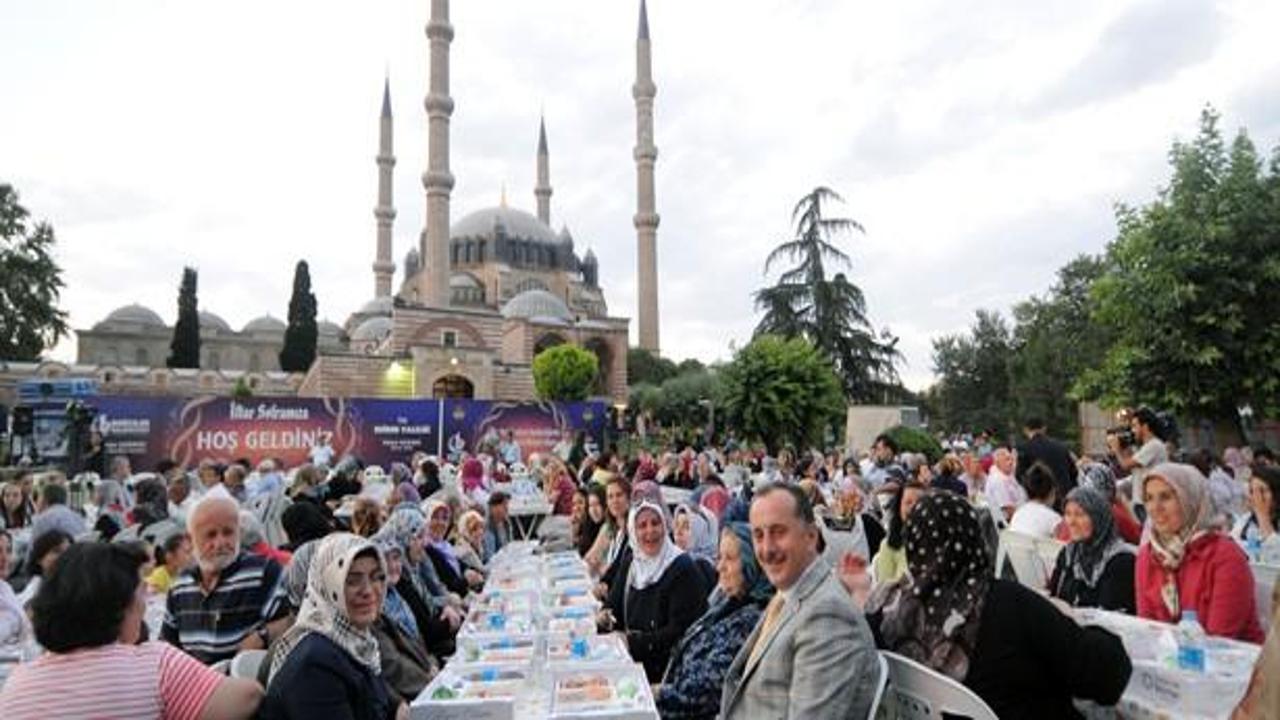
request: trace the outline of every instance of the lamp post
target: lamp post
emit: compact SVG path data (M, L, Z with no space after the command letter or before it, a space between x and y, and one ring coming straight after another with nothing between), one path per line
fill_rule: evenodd
M705 444L710 445L714 436L715 430L715 409L714 400L707 398L703 398L698 401L699 406L708 407L709 415L708 425L705 434Z

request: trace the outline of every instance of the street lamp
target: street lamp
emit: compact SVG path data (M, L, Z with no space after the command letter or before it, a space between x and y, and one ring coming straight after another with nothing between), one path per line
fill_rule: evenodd
M714 400L707 398L703 398L698 401L698 405L708 408L709 416L708 427L706 433L706 443L710 444L715 432L715 411Z

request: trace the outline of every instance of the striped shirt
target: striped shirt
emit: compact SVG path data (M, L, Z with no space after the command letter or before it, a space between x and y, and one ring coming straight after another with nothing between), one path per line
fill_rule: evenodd
M281 566L274 561L253 554L241 553L219 576L214 588L206 593L201 585L198 566L185 571L174 580L167 597L166 610L161 632L164 640L179 647L200 661L210 664L234 657L242 640L264 624L284 616L288 610Z
M197 718L223 677L172 646L157 641L132 646L119 643L67 653L47 653L30 663L17 666L0 692L0 716L6 720L102 720L118 718L122 720L185 720Z

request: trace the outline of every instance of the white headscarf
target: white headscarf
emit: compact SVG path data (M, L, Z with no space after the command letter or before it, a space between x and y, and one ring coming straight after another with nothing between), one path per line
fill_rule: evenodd
M719 533L718 522L713 514L701 506L689 504L677 506L675 516L687 515L690 523L690 545L686 551L691 556L697 558L704 558L715 564L717 558Z
M628 579L629 587L634 590L642 590L657 582L674 561L683 553L671 539L669 526L666 514L660 505L649 501L641 501L631 508L628 519L628 532L632 553L632 559ZM637 537L636 526L638 514L646 510L650 510L656 513L662 521L664 529L661 548L653 555L644 555Z
M276 653L271 665L268 683L284 665L290 653L310 633L321 634L343 649L356 661L378 675L381 667L377 641L370 629L360 630L350 623L345 604L345 586L347 576L357 556L371 551L376 558L380 569L385 573L385 562L381 553L371 540L348 533L336 533L319 540L310 564L305 595L295 623L278 641L283 645Z

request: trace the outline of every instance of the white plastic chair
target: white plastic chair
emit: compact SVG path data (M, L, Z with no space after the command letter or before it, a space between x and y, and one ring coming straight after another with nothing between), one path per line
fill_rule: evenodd
M1014 531L1006 530L1001 532L995 567L998 577L1003 567L1006 558L1012 566L1015 574L1020 583L1032 589L1044 590L1047 586L1058 554L1065 545L1057 540L1039 538Z
M256 679L258 671L267 654L267 650L242 650L230 662L228 675L234 678L241 678Z
M229 671L231 663L231 660L222 660L211 665L210 668L215 672L222 675L227 675Z
M997 715L981 698L958 682L919 663L891 652L882 652L881 657L887 661L889 675L886 707L887 713L880 717L902 720L938 720L945 713L977 720L999 720Z

